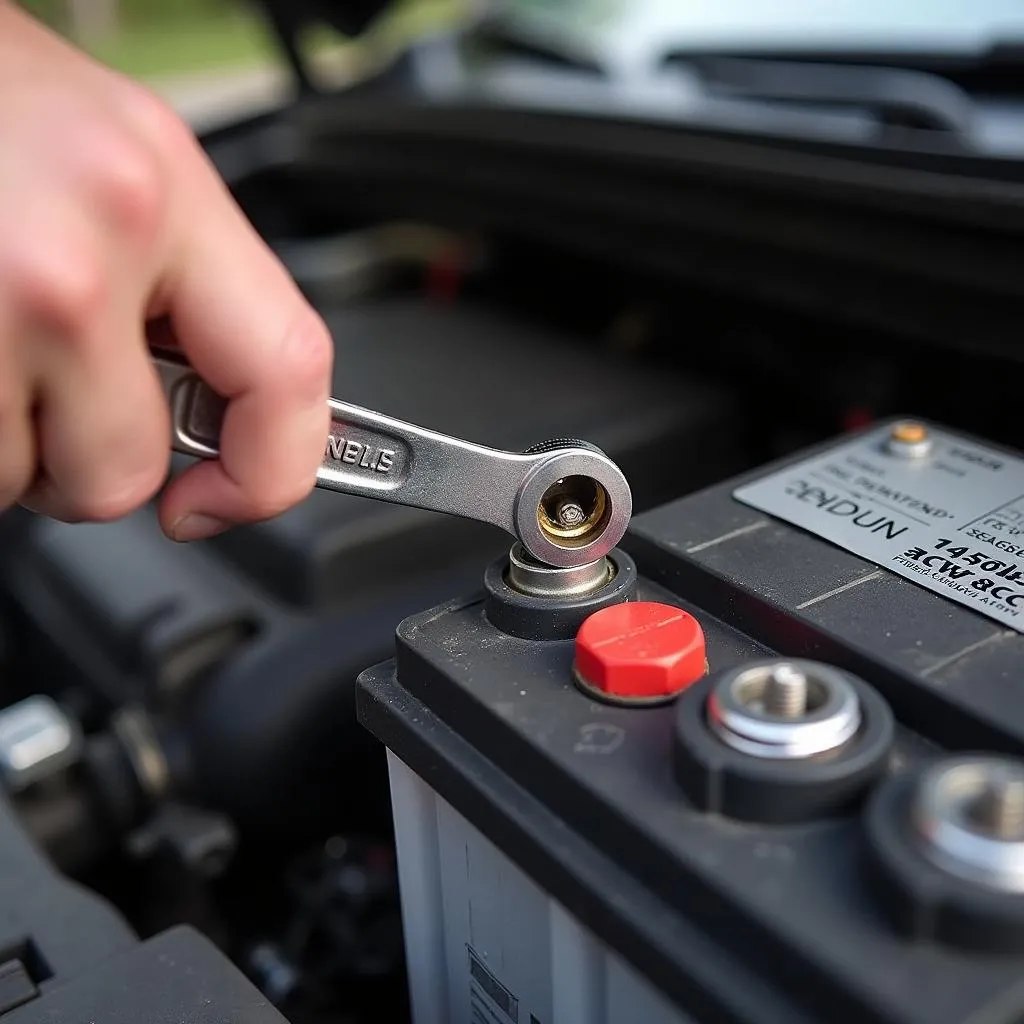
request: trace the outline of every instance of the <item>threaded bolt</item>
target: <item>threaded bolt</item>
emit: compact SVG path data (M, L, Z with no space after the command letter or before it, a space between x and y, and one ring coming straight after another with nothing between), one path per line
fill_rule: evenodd
M559 503L556 510L556 515L559 525L565 528L574 528L579 526L586 520L586 514L582 506L578 502L567 500Z
M795 668L788 665L782 665L773 669L765 684L763 699L764 710L768 713L779 717L792 718L799 717L805 713L807 705L808 683L806 676Z
M971 817L975 824L989 834L1002 839L1020 839L1024 834L1024 780L1018 774L993 773L971 810Z

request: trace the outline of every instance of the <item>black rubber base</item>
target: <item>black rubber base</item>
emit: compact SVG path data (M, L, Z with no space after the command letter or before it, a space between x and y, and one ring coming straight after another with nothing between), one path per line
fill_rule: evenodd
M636 599L637 569L631 557L616 548L607 556L615 566L614 576L604 585L591 593L567 598L538 597L525 594L511 587L507 580L508 558L495 561L486 569L484 582L487 593L485 613L491 624L506 634L529 640L550 641L571 639L590 615L603 608Z
M761 758L731 749L708 728L706 709L707 700L718 679L717 672L692 686L677 701L673 767L676 781L697 808L748 822L783 824L810 820L843 812L885 771L895 734L894 718L887 704L870 686L850 675L846 676L861 702L862 725L858 733L836 752L819 757L797 760L776 760Z
M992 890L942 871L925 857L911 828L910 811L913 791L926 765L890 779L874 793L864 812L865 861L870 881L878 897L878 905L895 928L907 938L974 951L996 953L1024 953L1024 894Z
M588 683L574 669L573 680L578 689L588 698L614 706L625 707L652 707L671 703L677 699L682 690L666 694L660 694L653 696L632 697L608 693Z

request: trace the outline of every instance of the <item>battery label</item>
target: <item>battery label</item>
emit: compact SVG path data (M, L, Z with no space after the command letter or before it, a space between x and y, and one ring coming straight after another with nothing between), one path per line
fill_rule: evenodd
M892 423L733 491L733 497L740 502L796 526L1024 634L1024 460L928 426L924 444L891 447Z
M473 948L467 944L469 964L472 1024L519 1024L519 1003L509 990L496 978Z

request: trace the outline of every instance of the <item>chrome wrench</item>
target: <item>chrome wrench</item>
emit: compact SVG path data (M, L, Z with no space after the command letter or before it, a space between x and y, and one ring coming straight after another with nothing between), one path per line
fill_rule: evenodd
M566 569L598 561L619 542L629 523L632 510L631 492L623 473L603 452L585 442L568 439L550 440L519 453L494 450L423 428L351 404L330 399L331 424L315 486L320 488L458 516L498 526L518 539L530 555L541 563ZM153 348L153 359L172 413L172 448L179 453L204 458L217 458L225 404L178 352Z

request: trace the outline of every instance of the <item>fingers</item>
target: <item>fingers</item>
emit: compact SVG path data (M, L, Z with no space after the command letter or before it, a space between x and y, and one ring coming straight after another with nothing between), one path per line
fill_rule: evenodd
M162 484L169 464L170 429L164 401L141 335L141 299L116 292L117 273L103 242L82 217L59 207L32 218L33 232L20 234L17 246L5 253L3 278L8 290L7 336L2 347L10 359L20 360L17 390L20 404L16 436L35 429L36 443L27 449L42 472L31 488L14 497L30 508L63 520L109 520L125 515L150 499ZM16 450L27 450L23 440Z
M26 374L19 352L0 342L0 510L17 502L33 481L36 464L35 440L32 421L31 392L25 384ZM0 320L0 339L8 331L6 324Z
M170 457L169 413L143 337L149 318L167 316L175 338L200 375L228 400L219 461L194 468L175 481L161 504L166 531L184 540L209 535L224 525L270 517L301 500L312 488L326 438L333 348L325 326L242 215L184 123L154 98L25 27L19 43L14 21L0 39L0 137L17 140L0 151L0 501L16 500L61 519L109 520L129 513L153 496L166 478ZM23 59L32 76L9 70Z
M200 376L216 391L229 400L220 438L220 460L193 466L171 484L161 502L161 523L169 535L183 541L210 536L232 523L268 519L298 502L313 488L329 427L328 401L334 348L325 325L222 189L219 181L204 168L192 195L196 231L182 244L164 287L168 314L181 348Z
M110 324L110 338L85 338L69 345L65 339L49 347L48 357L59 354L63 357L50 366L39 392L37 423L40 460L46 471L45 480L24 497L23 505L65 521L110 521L131 513L154 496L167 476L170 460L170 426L163 396L135 323Z

